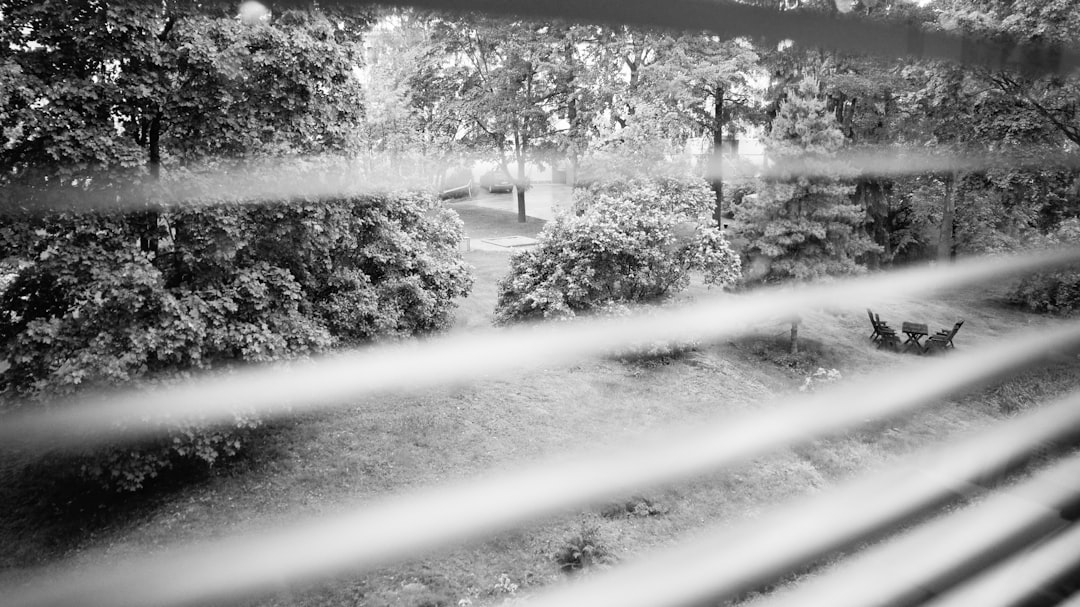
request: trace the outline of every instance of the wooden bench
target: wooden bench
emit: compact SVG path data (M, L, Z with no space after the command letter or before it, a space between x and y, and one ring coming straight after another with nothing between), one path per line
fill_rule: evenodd
M873 342L877 343L879 349L886 348L896 350L900 347L900 342L899 338L894 330L888 326L886 322L880 320L880 316L874 313L868 308L866 309L873 328L873 332L870 338Z
M929 337L923 351L930 351L931 349L943 351L949 349L954 349L953 339L965 321L960 319L951 330L944 329Z

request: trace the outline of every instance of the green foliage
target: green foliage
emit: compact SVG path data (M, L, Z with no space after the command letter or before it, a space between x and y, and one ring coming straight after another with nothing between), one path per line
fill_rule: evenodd
M356 148L353 134L363 114L359 82L355 75L360 47L352 29L358 18L330 18L318 11L286 11L265 22L246 24L234 19L235 6L214 2L145 3L126 0L111 2L22 1L4 5L0 44L10 51L0 62L0 122L5 140L0 152L0 204L7 212L27 206L78 205L87 199L147 207L146 221L136 235L149 249L157 227L154 185L187 187L200 171L244 159L348 152ZM0 233L0 245L20 247L9 229ZM22 220L43 227L43 217L27 217Z
M467 294L472 280L457 251L461 222L429 195L401 193L332 200L257 205L224 205L186 208L160 215L161 242L157 253L141 251L136 242L143 220L142 213L55 215L24 238L35 262L21 270L0 299L0 335L10 367L0 377L0 387L9 398L31 403L124 384L167 384L198 370L226 370L240 363L281 361L311 355L336 346L436 331L450 325L454 298ZM131 490L176 458L195 458L208 464L239 449L242 434L223 429L199 430L195 419L170 430L164 443L111 453L87 466L87 472ZM235 428L246 430L256 421L239 411Z
M557 141L555 120L566 102L562 59L565 53L573 51L573 44L563 38L564 28L550 24L479 16L440 15L432 18L431 33L424 56L418 58L419 70L411 82L413 102L436 133L448 134L459 145L494 160L516 184L520 221L525 222L525 191L529 185L524 165L529 161L544 162Z
M1074 176L1065 171L1009 169L968 175L962 182L964 204L958 205L956 217L956 235L957 247L960 251L979 254L1021 251L1032 241L1041 240L1040 231L1050 229L1050 240L1058 239L1053 232L1064 219L1076 213L1077 198L1072 186Z
M348 152L356 148L356 131L363 114L360 82L355 76L361 48L355 29L366 17L286 10L256 24L234 20L236 5L216 2L16 2L4 4L0 43L8 51L0 61L1 187L0 258L19 261L23 268L0 300L0 336L10 367L0 378L6 400L33 403L118 384L167 384L197 370L223 370L240 363L277 361L317 353L335 345L437 329L447 323L449 299L466 289L469 281L453 247L461 229L431 201L411 194L284 204L231 206L222 194L181 209L156 204L159 192L201 184L200 172L245 159ZM210 463L236 452L242 434L255 422L240 413L232 428L206 429L196 419L176 423L165 441L94 457L86 466L87 473L123 488L134 488L179 457ZM122 202L129 211L29 214L18 209L82 203L85 198Z
M835 154L844 145L844 136L820 96L817 81L807 78L782 102L766 142L771 155L779 164L804 169L815 176L810 177L794 172L785 177L762 183L757 197L749 197L737 208L736 218L741 224L736 233L748 242L743 255L751 261L749 280L762 281L793 279L806 280L829 275L857 273L863 269L858 260L860 255L879 249L866 236L863 227L866 221L865 209L849 200L854 188L843 181L850 176L835 161Z
M704 182L669 178L595 184L579 192L574 215L563 215L545 225L537 248L516 254L511 260L511 271L499 284L499 297L495 315L497 323L536 319L569 319L579 314L604 311L605 307L657 302L689 285L691 270L703 270L707 284L728 285L738 279L739 261L708 217L711 210L711 193Z
M1058 314L1071 314L1080 309L1080 269L1072 267L1046 272L1038 272L1023 278L1010 295L1012 302L1035 312ZM1076 246L1080 241L1080 219L1072 219L1066 221L1046 239L1046 244L1052 246Z
M191 158L291 154L353 149L353 137L363 115L361 86L351 71L359 61L359 44L343 38L341 30L325 16L314 12L288 11L268 24L248 25L236 20L197 15L179 20L170 37L177 86L168 88L160 108L167 123L163 144L173 155Z
M1074 270L1053 272L1041 272L1024 279L1013 292L1012 297L1014 302L1036 312L1040 312L1056 314L1070 314L1080 310L1080 271Z

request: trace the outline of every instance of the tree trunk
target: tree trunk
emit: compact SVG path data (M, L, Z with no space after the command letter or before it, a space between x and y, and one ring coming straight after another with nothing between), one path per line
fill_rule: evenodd
M724 119L723 110L723 103L724 89L718 86L714 92L714 120L712 148L712 159L710 165L712 176L711 184L715 197L713 217L718 227L723 229L723 186L722 169L723 165L722 152Z
M526 223L526 217L525 194L524 186L525 180L525 165L524 158L519 154L517 160L517 167L518 171L517 182L515 185L517 204L518 218L518 223Z
M956 172L949 172L944 179L945 191L943 200L942 217L938 248L938 261L945 263L950 263L953 257L954 240L953 236L957 182L957 176Z
M879 269L892 259L892 252L889 229L889 185L882 180L874 178L861 178L857 183L856 198L867 214L868 222L868 234L874 243L882 246L882 252L871 252L867 254L867 265L872 269Z
M578 154L572 142L567 155L568 165L566 179L566 184L573 187L576 180L577 169L579 162ZM567 110L567 118L572 134L576 135L579 121L577 103L576 99L571 98L568 103Z
M161 120L161 113L159 112L154 115L149 126L148 140L149 152L149 170L152 178L155 182L159 180L160 176L161 153L160 148Z
M565 91L568 100L567 105L567 120L570 129L571 141L567 156L568 163L565 183L573 188L575 182L579 160L573 139L578 135L579 122L578 103L577 99L573 94L573 85L576 78L576 72L572 71L566 82ZM564 50L566 65L573 66L576 70L575 55L575 46L571 40L566 46Z
M628 90L632 93L637 89L639 82L639 63L636 59L624 58L626 64L629 71L629 75ZM635 115L636 110L634 106L627 103L627 115L631 116ZM625 128L625 122L621 125Z
M868 231L871 238L874 242L878 242L878 219L872 210L873 204L870 199L870 184L864 179L860 179L856 185L855 198L867 214L869 228ZM867 256L867 267L873 270L880 269L880 260L878 254L870 252Z
M148 168L152 181L156 182L160 180L161 151L160 146L161 122L161 112L156 112L150 122L147 135L147 140L149 155ZM141 235L139 239L139 246L142 251L157 254L159 240L157 236L159 213L157 209L149 208L142 218Z

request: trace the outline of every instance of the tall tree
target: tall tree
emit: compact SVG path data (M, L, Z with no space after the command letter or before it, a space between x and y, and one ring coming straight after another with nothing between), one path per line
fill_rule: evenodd
M757 196L737 207L736 218L742 223L735 233L747 242L743 254L747 259L745 276L751 281L809 280L826 276L858 273L865 269L859 262L860 256L877 248L865 235L863 228L866 218L864 208L851 202L853 172L837 161L836 154L844 145L844 136L820 91L819 81L807 76L781 103L766 140L769 156L776 164L779 177L762 183ZM797 322L792 322L791 350L798 350Z
M664 32L632 27L603 27L596 30L591 42L583 50L586 65L583 89L593 102L592 121L594 136L589 139L589 172L595 177L604 174L619 174L629 178L666 173L664 165L677 148L676 144L690 136L690 128L672 109L667 73L662 69L654 69L661 60L664 47L670 36Z
M852 154L866 153L870 155L888 153L902 142L907 124L903 119L901 100L908 91L908 83L899 74L902 68L894 63L871 58L836 55L823 67L822 84L828 107L844 135L848 152ZM903 199L897 195L896 176L876 173L863 173L855 181L854 199L867 210L869 236L882 248L882 252L867 255L868 264L875 267L891 262L911 241L901 210Z
M977 70L971 73L979 115L972 123L988 148L1010 154L1020 162L1037 164L1041 154L1049 155L1047 170L998 170L987 179L978 178L978 187L991 191L991 198L1006 201L1013 231L1020 216L1041 217L1040 223L1046 229L1045 219L1073 214L1080 185L1080 171L1054 170L1055 157L1063 152L1076 153L1080 146L1080 73L1036 75L1021 69L996 71ZM1040 60L1053 69L1058 47L1080 45L1080 14L1071 0L1051 0L1035 3L1025 3L1002 0L940 0L940 27L963 32L967 36L998 38L1004 36L1029 46L1027 60ZM1072 181L1072 188L1059 187L1062 180Z
M757 55L748 40L724 40L704 34L687 34L674 38L669 38L660 59L649 70L657 72L653 79L671 95L674 106L695 131L706 134L711 142L712 160L709 167L710 181L715 195L714 219L719 226L722 222L723 202L723 145L726 136L735 134L733 127L736 120L748 115L754 110L755 80L762 77Z
M525 192L528 186L526 164L531 160L547 160L557 128L555 119L565 102L561 97L567 89L557 80L566 47L559 39L560 31L545 23L503 20L485 17L462 18L445 16L436 22L425 68L433 76L434 84L447 94L439 113L461 117L460 136L478 149L492 152L501 169L514 181L517 192L518 221L526 222Z
M370 31L365 37L366 63L363 76L365 94L364 151L370 170L393 176L398 181L419 178L435 182L438 189L444 189L443 181L469 151L467 138L462 136L469 119L452 110L459 85L446 75L433 41L438 19L425 11L396 7L381 9Z
M293 154L342 153L355 148L355 135L363 113L361 88L352 71L360 61L358 39L353 39L356 18L331 20L319 12L289 11L262 21L246 22L232 18L232 9L210 2L203 5L175 1L148 4L131 0L108 2L49 0L41 3L17 1L5 4L0 43L11 50L0 69L11 93L4 95L0 122L8 141L0 152L0 163L9 168L0 179L21 186L19 194L75 184L80 190L104 188L147 179L186 180L188 171L211 162ZM158 208L148 204L141 239L146 250L156 247L160 225Z
M941 63L928 63L907 67L905 77L919 83L909 97L910 106L908 116L913 126L919 125L906 133L908 142L923 146L927 149L942 156L945 167L953 158L977 153L985 145L973 127L977 91L969 74L958 66ZM958 201L962 196L965 171L952 166L936 173L934 177L940 187L933 196L940 199L937 245L937 259L947 263L955 257L955 220Z
M1080 12L1073 0L1046 0L1039 2L1016 2L1012 0L939 0L940 24L944 29L962 31L968 35L994 37L1004 34L1016 41L1029 44L1036 54L1032 58L1043 62L1052 67L1056 59L1055 52L1062 46L1076 47L1080 42ZM1020 71L979 73L980 77L991 83L1018 103L1032 109L1074 146L1080 146L1080 77L1075 70L1071 73L1036 76Z

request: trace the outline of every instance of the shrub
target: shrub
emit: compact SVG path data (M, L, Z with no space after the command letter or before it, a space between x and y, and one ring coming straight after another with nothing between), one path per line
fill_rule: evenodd
M221 205L160 212L154 219L156 247L138 246L148 213L62 214L28 221L7 217L8 243L22 249L5 251L32 260L0 297L0 340L10 367L0 375L0 386L8 401L28 406L91 389L105 389L123 384L148 385L173 383L197 370L224 370L241 363L281 361L310 355L341 345L438 330L450 325L454 298L466 294L472 281L456 247L461 231L460 221L429 196L407 193L318 201L257 205ZM95 453L82 467L88 474L118 488L132 490L179 458L208 464L239 451L244 433L258 422L240 410L232 427L204 428L192 419L169 429L162 441L108 453Z
M1080 270L1063 270L1055 272L1042 272L1031 275L1023 279L1012 293L1011 298L1015 303L1035 312L1058 314L1071 314L1080 308Z
M1070 314L1080 309L1080 268L1073 267L1045 272L1039 272L1026 276L1011 293L1010 299L1016 304L1036 312L1059 314ZM1080 219L1068 219L1053 233L1048 236L1045 244L1049 246L1075 246L1080 240Z
M659 302L688 286L692 270L703 270L707 284L729 285L739 277L739 261L711 220L713 194L705 182L665 178L653 178L614 182L598 182L576 194L573 215L562 215L545 225L536 248L520 252L511 259L511 272L501 280L495 318L497 324L536 319L565 319L623 305Z
M598 525L583 525L578 533L566 539L563 545L554 555L554 559L563 573L571 573L599 565L609 565L615 561L614 555L604 543Z
M649 498L642 496L634 496L626 500L607 504L600 511L601 516L608 519L637 517L641 518L664 515L669 512L669 508Z

